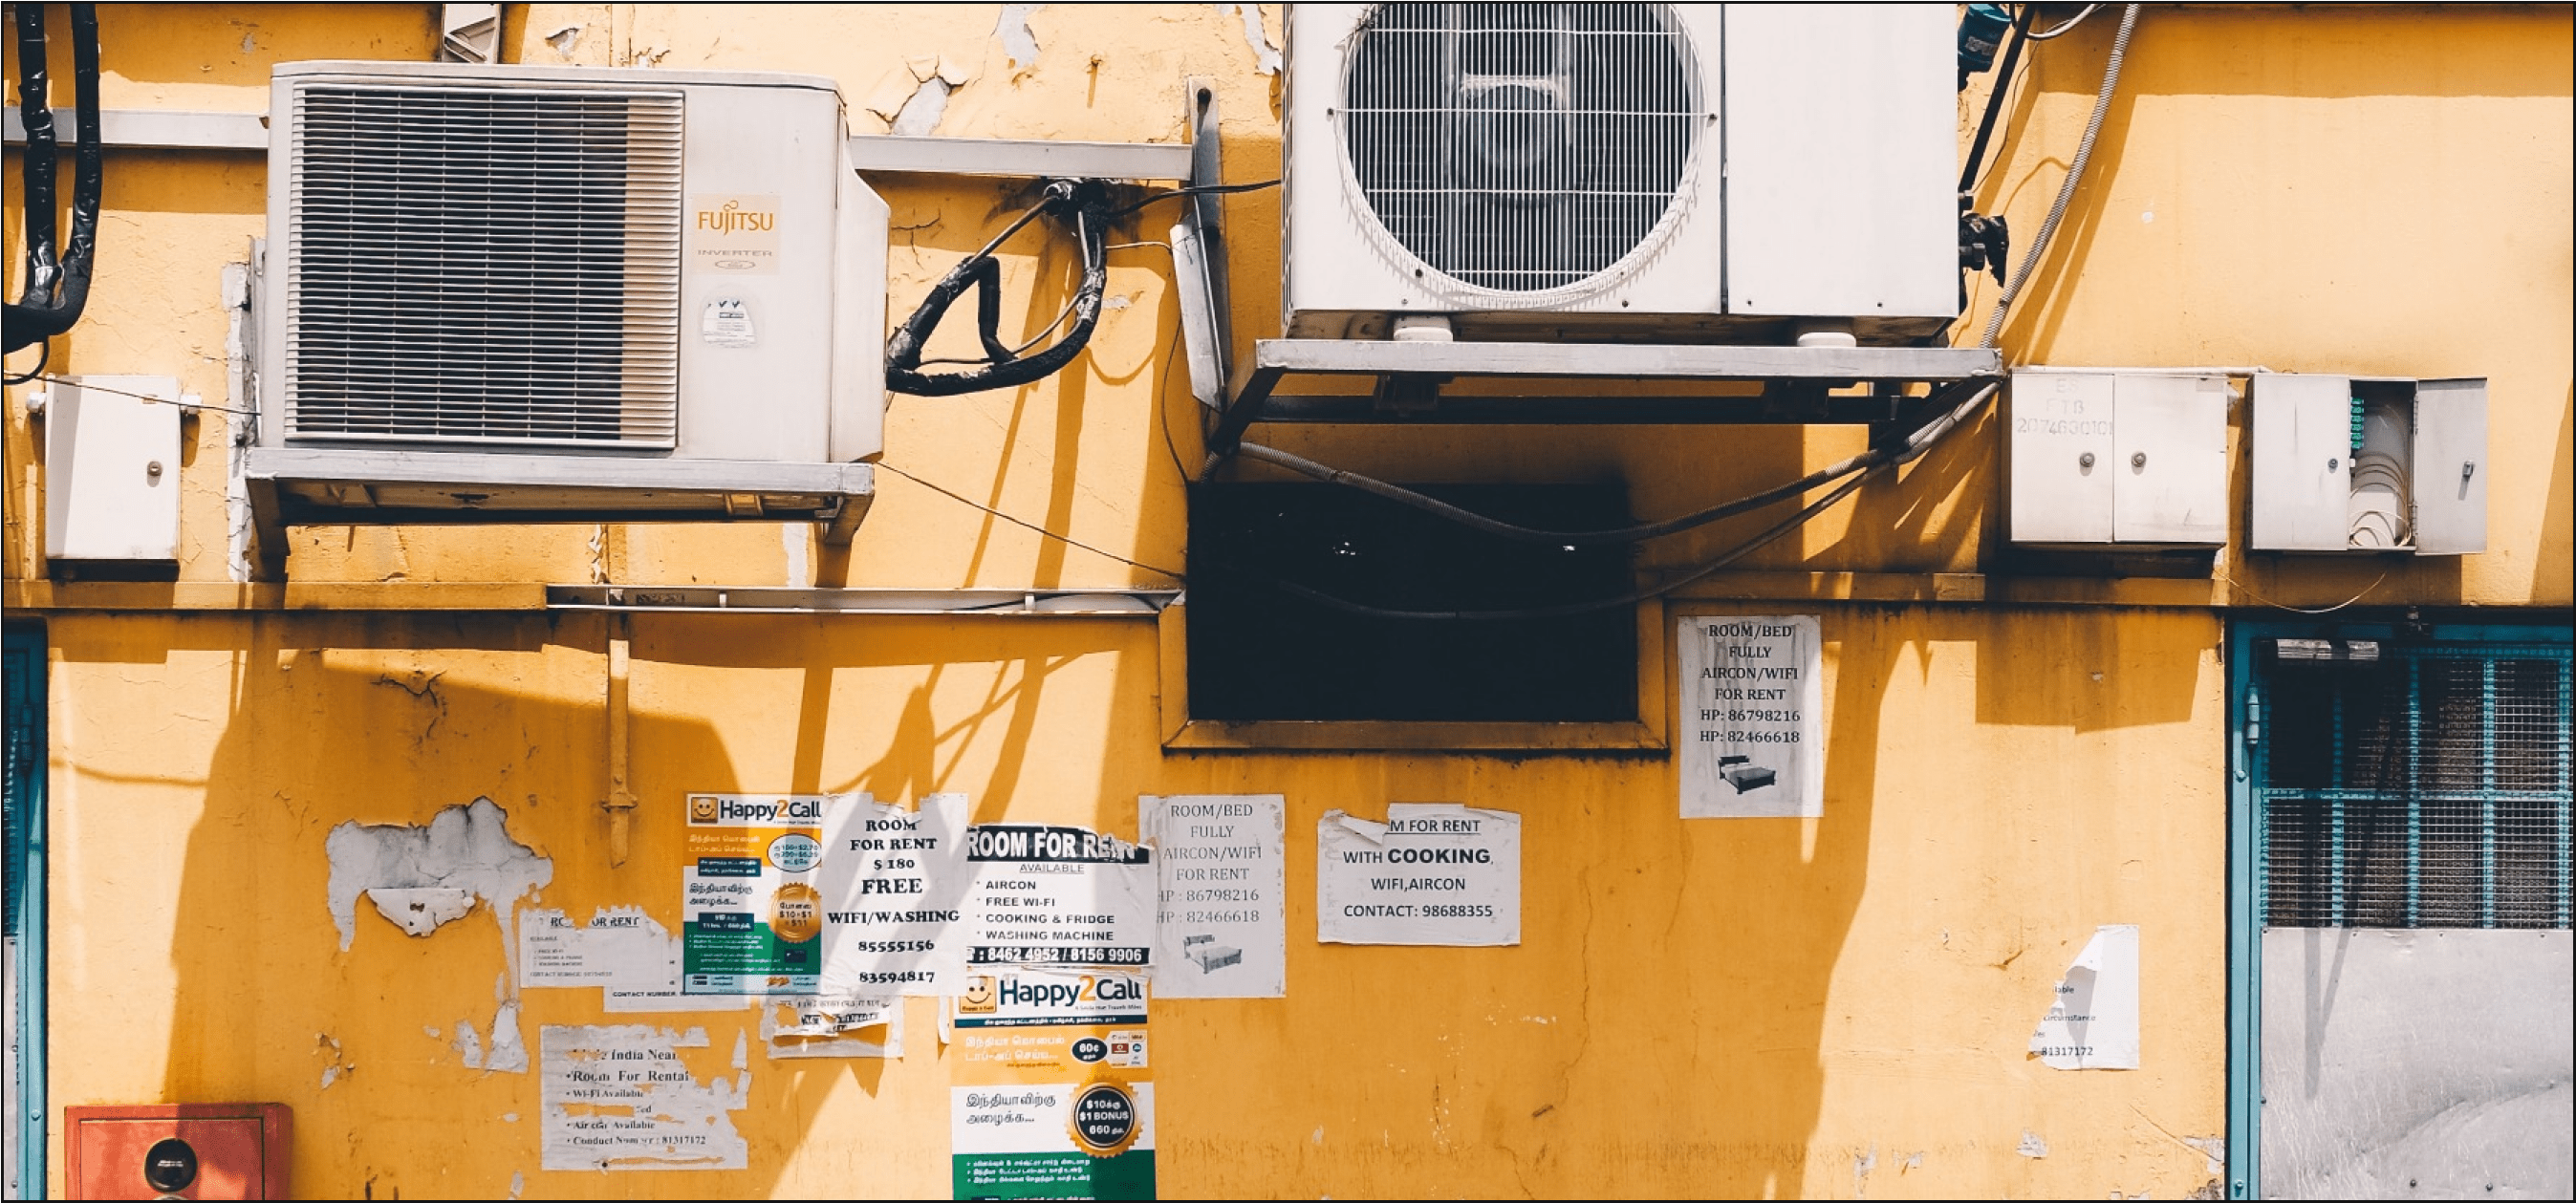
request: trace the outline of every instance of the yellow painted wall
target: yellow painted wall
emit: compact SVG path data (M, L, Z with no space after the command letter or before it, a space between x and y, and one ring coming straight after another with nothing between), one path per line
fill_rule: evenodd
M574 613L313 612L226 588L222 414L190 420L179 586L46 585L37 458L16 388L5 413L8 598L41 609L52 648L52 1104L275 1099L296 1107L299 1194L938 1195L946 1190L948 1085L928 1004L913 1003L904 1060L769 1062L752 1034L749 1171L592 1177L538 1170L535 1076L466 1069L450 1042L461 1019L489 1031L503 944L486 911L414 940L364 909L346 953L325 907L325 834L343 820L416 823L481 795L554 867L547 907L636 903L676 925L677 804L684 790L968 792L977 815L1134 829L1137 793L1280 792L1289 798L1289 998L1155 1006L1162 1188L1192 1194L2176 1195L2215 1177L2195 1141L2224 1131L2225 618L2274 602L2561 610L2570 604L2571 28L2566 8L2189 7L2147 14L2085 190L2004 343L2014 363L2197 364L2492 378L2490 552L2455 561L2313 562L2225 553L2206 582L2010 581L1994 573L1995 434L1989 421L1672 607L1675 613L1820 613L1828 649L1825 818L1681 823L1671 762L1658 756L1166 752L1158 632L1147 621L649 616L634 619L635 857L606 863L605 620ZM1276 98L1239 13L1214 6L1041 6L1028 19L1039 57L1010 60L992 6L811 7L511 5L507 58L819 72L841 80L855 132L874 133L932 76L954 84L939 134L1178 141L1184 75L1219 84L1230 178L1277 174ZM1186 531L1176 465L1199 461L1161 252L1114 251L1110 311L1074 371L1018 392L892 404L887 462L1015 515L1150 564L1180 567ZM295 531L295 581L1165 586L1164 578L1054 543L883 473L878 504L846 561L796 527ZM266 170L257 156L134 151L113 156L91 315L54 349L55 372L167 372L212 399L224 395L219 273L261 229ZM1509 950L1315 945L1312 824L1327 808L1374 814L1390 801L1456 801L1525 815L1524 944ZM1668 515L1848 455L1860 434L1824 427L1283 431L1277 446L1399 479L1626 479L1638 514ZM107 8L108 106L259 109L270 62L311 57L428 58L431 6ZM2145 1067L2135 1073L2050 1072L2022 1051L2056 977L2098 923L2143 926ZM1980 202L2034 231L2089 111L2112 21L2044 45ZM991 181L886 181L898 313L1022 203ZM1230 200L1239 340L1277 329L1276 193ZM1008 261L1014 319L1042 327L1071 284L1068 257L1030 242ZM521 1025L603 1022L592 991L529 989ZM749 1012L709 1015L699 1076L723 1073ZM1759 520L1656 544L1646 566L1688 564Z

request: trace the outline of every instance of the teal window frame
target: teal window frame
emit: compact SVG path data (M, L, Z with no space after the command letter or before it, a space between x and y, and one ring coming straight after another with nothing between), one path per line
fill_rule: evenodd
M47 861L48 661L46 639L41 628L10 625L5 631L5 731L7 754L6 890L13 977L20 990L12 1042L16 1089L5 1102L9 1110L3 1120L16 1128L20 1158L8 1171L16 1178L10 1198L44 1198L48 1188L46 1014L47 976Z
M2556 657L2561 666L2558 725L2561 736L2561 780L2569 780L2570 697L2576 690L2576 631L2567 626L2435 624L2402 632L2390 623L2306 621L2231 621L2227 638L2228 692L2229 837L2227 1198L2260 1198L2261 1034L2261 943L2264 923L2263 826L2254 795L2266 746L2262 741L2260 698L2255 692L2261 640L2280 638L2367 640L2503 649L2516 646ZM2568 824L2561 822L2558 851L2562 924L2566 918L2564 890L2570 874Z

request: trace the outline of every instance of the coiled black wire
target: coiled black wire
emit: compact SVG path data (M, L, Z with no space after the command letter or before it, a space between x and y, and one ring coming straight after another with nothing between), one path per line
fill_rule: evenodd
M886 387L892 391L923 396L948 396L1024 385L1056 373L1083 350L1099 319L1106 287L1106 238L1113 214L1106 186L1096 180L1050 182L1042 199L981 250L948 272L887 343ZM1000 262L992 255L1001 243L1044 214L1067 221L1081 248L1084 274L1071 308L1071 324L1059 340L1032 355L1003 343L998 333L1001 299ZM985 353L984 366L960 372L931 373L923 371L923 348L950 308L970 287L977 290L977 334Z
M71 231L57 249L57 147L54 114L47 100L50 86L43 4L18 4L15 10L20 62L19 99L27 146L22 162L25 254L25 275L20 300L6 304L0 351L11 352L69 331L82 314L92 277L103 184L103 150L99 104L100 48L95 4L68 5L73 40L76 142Z

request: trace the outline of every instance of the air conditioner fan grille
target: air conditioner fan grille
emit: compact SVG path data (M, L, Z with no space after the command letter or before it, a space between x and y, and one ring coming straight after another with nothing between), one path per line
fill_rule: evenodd
M1466 285L1506 293L1544 292L1581 285L1648 247L1676 204L1710 122L1691 48L1668 5L1628 3L1483 4L1391 3L1377 6L1351 43L1341 124L1352 180L1385 233L1424 266Z
M672 447L676 436L683 101L676 92L313 85L297 92L291 187L286 402L287 434L304 437L554 445Z

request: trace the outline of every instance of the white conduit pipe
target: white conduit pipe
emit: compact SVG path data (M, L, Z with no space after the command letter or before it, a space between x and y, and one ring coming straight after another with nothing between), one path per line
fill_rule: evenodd
M1996 302L1978 344L1981 349L1995 347L2006 316L2042 260L2083 177L2121 73L2126 50L2143 5L2128 4L2115 34L2095 105L2064 180L2038 234ZM1891 462L1904 464L1920 456L1991 397L1999 385L1990 385L1973 393L1947 414L1910 435L1906 449Z

